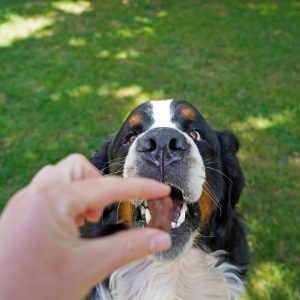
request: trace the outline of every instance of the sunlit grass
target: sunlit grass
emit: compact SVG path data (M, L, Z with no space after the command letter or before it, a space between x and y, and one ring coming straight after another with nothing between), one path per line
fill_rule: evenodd
M250 1L247 3L247 7L251 9L259 12L260 14L265 15L272 13L278 10L279 8L279 6L277 4L273 3L257 3Z
M130 98L134 101L132 101L133 105L129 107L132 109L137 106L146 101L152 100L156 100L165 99L165 94L161 91L145 92L140 86L136 85L130 85L132 86L125 87L114 91L113 94L116 100L117 99L121 100L123 99ZM126 114L128 113L127 111Z
M136 101L137 94L138 96L142 91L141 87L137 85L133 85L131 86L125 87L117 90L113 92L115 97L120 99L124 99L126 97L131 97Z
M247 296L245 296L245 299L250 300L272 300L299 299L300 295L299 290L295 291L291 290L289 286L295 279L295 272L289 272L283 265L279 266L279 265L273 262L264 263L258 264L249 277L248 284L251 289L251 293Z
M135 58L139 56L139 52L134 49L129 49L127 50L121 51L116 54L115 58L118 60L124 60L130 58Z
M81 47L85 45L86 45L86 40L82 38L76 38L74 37L69 40L69 45L76 47Z
M79 86L73 89L66 91L67 95L72 98L81 98L87 95L92 93L92 87L88 85L84 84L83 85L79 85Z
M231 125L233 130L239 131L241 132L252 129L257 130L264 130L275 126L279 126L282 125L287 122L287 121L291 116L291 114L289 110L285 110L285 111L275 114L270 117L267 118L262 116L253 117L253 116L249 117L246 121L240 122L235 122Z
M53 24L54 20L50 17L45 16L23 17L14 14L10 14L7 18L8 20L0 25L0 47L8 47L12 45L15 41L25 39L29 37L40 30Z
M100 50L96 56L100 58L106 58L110 56L111 55L109 51L107 50L101 50L101 52Z
M62 11L63 12L71 14L78 15L82 14L84 12L90 11L92 8L91 3L88 1L57 1L52 3L52 7Z

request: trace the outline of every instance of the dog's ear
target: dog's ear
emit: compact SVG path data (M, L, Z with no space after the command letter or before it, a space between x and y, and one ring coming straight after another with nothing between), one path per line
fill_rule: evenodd
M244 186L244 177L236 155L239 148L239 142L236 136L232 132L228 131L217 132L220 143L221 149L221 155L223 170L224 175L225 173L226 189L226 193L225 198L226 196L228 202L230 203L232 208L234 208L239 199L241 193Z
M111 135L105 140L104 144L101 149L97 150L94 154L91 160L91 162L97 169L101 171L101 173L106 175L109 174L109 169L111 157L110 153L110 149L114 139L115 135Z
M223 131L221 132L216 132L219 142L222 167L222 171L225 184L220 201L221 208L218 208L214 218L211 218L210 229L208 230L213 231L212 238L208 240L209 246L213 252L222 249L228 253L228 258L233 261L238 260L242 266L247 263L247 245L243 228L239 214L235 211L235 207L240 197L240 195L244 186L244 179L242 171L237 158L237 152L239 148L239 143L237 138L231 131Z

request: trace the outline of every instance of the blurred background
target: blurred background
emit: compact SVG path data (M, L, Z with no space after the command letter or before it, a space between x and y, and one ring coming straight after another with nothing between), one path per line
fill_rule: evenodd
M80 152L90 157L93 150L99 147L107 135L117 130L130 110L145 100L171 98L184 99L194 104L215 129L230 129L236 133L241 143L239 157L248 183L238 206L245 216L251 250L251 263L245 300L300 299L300 216L300 1L213 1L180 0L132 1L36 1L0 0L0 210L14 192L27 183L36 171L44 165L56 162L71 152Z

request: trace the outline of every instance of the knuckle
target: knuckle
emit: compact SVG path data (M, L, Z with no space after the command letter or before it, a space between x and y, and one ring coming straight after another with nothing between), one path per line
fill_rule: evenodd
M39 185L42 180L43 182L43 179L49 177L52 173L55 168L55 166L51 165L47 165L43 167L42 167L36 174L32 180L30 184L31 185Z
M47 173L53 170L54 168L54 166L49 164L45 166L40 170L39 174L40 173Z
M79 153L72 153L74 154L70 154L68 157L69 160L72 161L86 162L87 160L84 155L83 155Z

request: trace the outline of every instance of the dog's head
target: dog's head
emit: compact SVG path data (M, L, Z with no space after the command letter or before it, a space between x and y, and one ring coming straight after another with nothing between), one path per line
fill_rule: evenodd
M173 207L171 213L172 228L171 232L172 246L170 250L160 254L162 258L173 258L179 255L199 241L199 237L205 228L207 235L212 230L226 231L227 221L222 219L228 218L238 200L244 183L242 174L236 155L239 145L237 140L233 134L227 131L219 132L212 129L195 107L185 101L177 100L164 100L144 103L135 109L128 117L119 131L106 142L103 149L97 152L92 160L96 167L106 174L115 174L125 177L147 177L155 179L170 185L172 189L171 195L173 202ZM129 204L122 205L121 218L134 226L142 226L150 220L151 216L147 207L147 202L141 198ZM218 226L224 221L223 227Z

